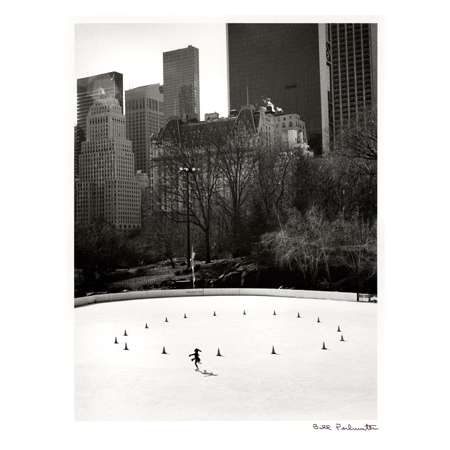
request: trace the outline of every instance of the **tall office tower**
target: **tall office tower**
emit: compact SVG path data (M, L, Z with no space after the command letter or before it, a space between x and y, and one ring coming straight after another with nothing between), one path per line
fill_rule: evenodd
M115 72L109 72L103 74L77 79L77 126L75 140L75 176L78 176L79 170L78 158L81 148L81 142L86 141L86 123L88 112L95 101L105 95L105 94L118 100L121 108L123 108L123 77L121 73Z
M377 105L377 24L351 23L353 24L327 24L327 47L330 51L331 61L331 92L329 108L330 134L332 141L339 145L339 131L345 129L349 122L365 118L365 114Z
M164 106L164 119L166 123L171 118L177 117L183 120L200 119L200 97L199 74L199 50L191 45L186 48L165 52L163 54Z
M80 150L81 148L82 136L83 134L78 125L75 125L74 128L74 174L75 178L78 176L79 172L79 163L78 159Z
M262 99L269 98L287 114L298 113L306 123L309 143L316 155L329 150L328 127L328 93L330 89L330 69L327 64L326 45L326 24L306 24L232 23L227 25L229 108L239 110L242 105L251 104L256 106L261 104Z
M75 183L75 219L77 225L86 225L97 220L102 220L112 225L119 230L129 230L141 227L141 194L134 168L134 158L131 142L126 139L125 120L121 106L116 98L104 96L93 103L87 116L87 140L81 144L81 151L79 159L79 176Z
M153 158L151 141L153 137L156 137L164 123L162 86L159 84L151 84L153 85L144 86L125 91L126 121L126 131L127 137L132 143L135 160L135 166L136 170L148 174L150 186L152 186L153 165L152 164Z

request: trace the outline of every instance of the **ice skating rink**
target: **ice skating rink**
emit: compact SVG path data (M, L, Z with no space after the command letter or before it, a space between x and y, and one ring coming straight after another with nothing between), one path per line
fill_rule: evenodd
M76 420L242 420L246 419L319 420L376 420L377 370L377 304L273 297L225 296L154 299L95 304L75 309L75 398ZM188 355L197 347L202 350L200 371L196 372ZM219 347L223 357L216 356ZM327 350L321 350L324 342ZM161 354L164 346L167 354ZM124 350L125 341L129 350ZM272 346L277 354L272 354Z

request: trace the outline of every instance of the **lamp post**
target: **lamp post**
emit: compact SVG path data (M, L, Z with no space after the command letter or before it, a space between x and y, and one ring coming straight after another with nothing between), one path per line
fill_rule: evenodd
M190 262L191 257L190 256L191 252L190 225L190 197L189 178L189 174L197 172L199 169L191 167L180 167L179 170L180 173L183 172L186 174L186 202L187 236L187 254L186 252L187 268L189 269L191 265Z

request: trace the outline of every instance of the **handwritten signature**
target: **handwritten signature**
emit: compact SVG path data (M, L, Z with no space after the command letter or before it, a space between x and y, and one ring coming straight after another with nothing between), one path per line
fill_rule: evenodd
M371 431L378 430L377 425L371 424L366 424L358 426L353 426L350 424L345 424L337 423L333 425L329 424L319 424L313 423L313 429L318 430L323 430L354 431Z

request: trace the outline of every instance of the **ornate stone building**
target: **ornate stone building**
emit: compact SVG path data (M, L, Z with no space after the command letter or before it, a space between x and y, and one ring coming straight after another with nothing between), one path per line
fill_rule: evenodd
M114 98L105 96L94 102L89 111L87 118L87 139L81 145L81 152L79 158L79 177L75 182L75 220L77 225L85 225L98 221L103 221L112 225L119 230L130 230L140 228L141 224L141 190L136 179L134 160L131 142L126 139L125 120L120 103Z

